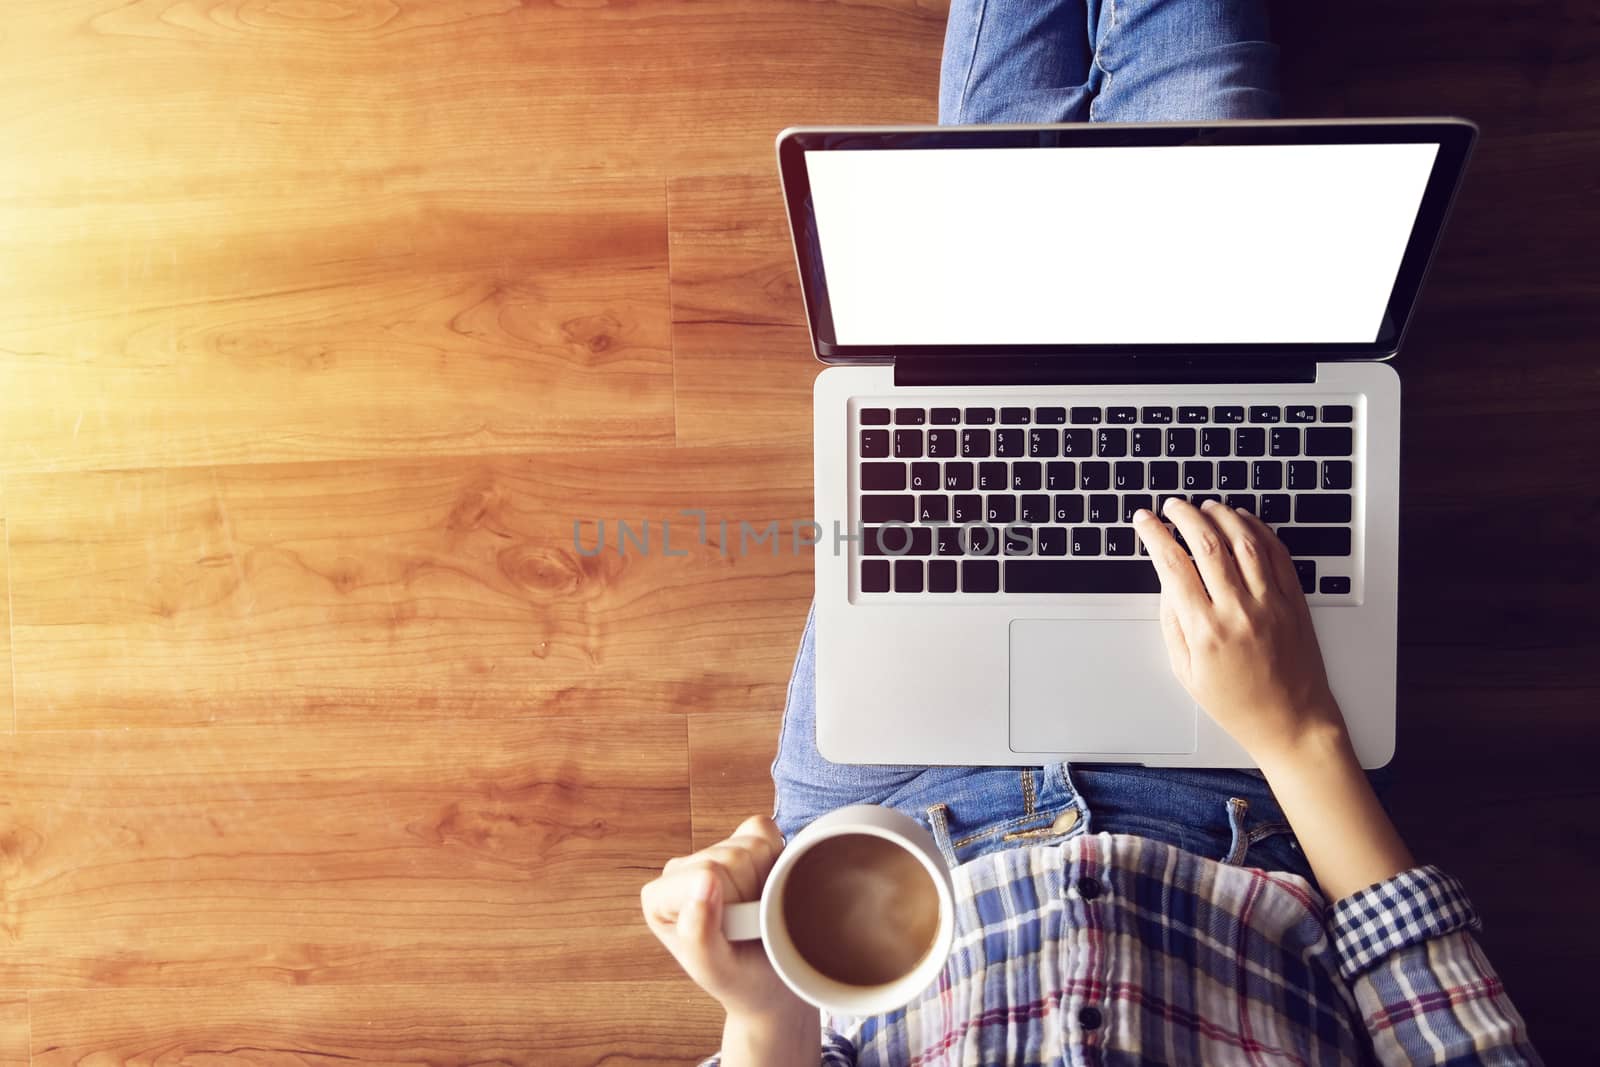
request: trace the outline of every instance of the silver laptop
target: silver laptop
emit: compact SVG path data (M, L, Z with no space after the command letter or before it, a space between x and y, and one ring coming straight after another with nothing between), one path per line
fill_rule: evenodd
M1159 631L1157 578L1131 527L1131 513L1177 494L1199 503L1208 496L1257 512L1289 546L1310 604L1332 683L1364 766L1389 762L1395 738L1400 394L1395 358L1476 134L1471 123L1451 118L1394 121L787 129L777 139L779 163L815 355L830 365L815 381L817 744L826 758L843 763L1032 764L1061 760L1179 766L1250 767L1248 755L1194 705L1172 676Z

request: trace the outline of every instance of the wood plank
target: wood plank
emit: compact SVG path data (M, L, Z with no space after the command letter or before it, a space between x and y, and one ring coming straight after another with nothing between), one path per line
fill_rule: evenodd
M11 627L8 529L5 519L3 486L0 486L0 731L9 732L15 729L13 698L13 686L11 644Z
M9 492L17 717L21 730L263 723L320 724L335 720L392 723L600 713L632 717L746 706L772 697L811 591L810 549L795 552L791 530L810 513L810 456L800 448L598 449L576 455L279 465L165 471L18 476ZM653 523L652 552L618 551L618 520ZM741 520L758 532L778 522L784 540L762 544L739 534ZM684 509L703 509L710 516L704 544ZM672 523L671 557L662 541L662 522ZM603 522L607 548L596 547Z
M345 1062L402 1067L422 1063L450 1067L489 1063L536 1064L542 1067L692 1063L717 1048L722 1018L714 1003L683 980L555 984L526 978L506 985L392 985L374 989L249 986L234 989L50 991L34 994L33 1067L68 1067L88 1063L246 1063L266 1067L303 1067L308 1063Z
M742 820L753 814L771 815L774 805L774 790L769 768L775 756L783 708L781 689L776 704L766 703L745 709L690 715L688 738L690 767L693 849L701 849L728 836Z
M24 992L2 992L0 996L0 1067L29 1067L31 1054L30 1022L28 994Z
M812 351L776 171L762 174L684 178L668 182L668 202L677 436L681 444L744 444L780 441L809 442L811 435L811 388L820 368Z
M0 253L29 263L27 275L0 291L0 356L15 387L0 391L0 471L168 466L323 457L479 453L607 443L671 442L672 416L664 207L660 183L648 180L482 191L392 190L379 197L319 190L289 203L249 189L147 204L142 212L93 200L62 205L0 204Z
M669 977L677 966L655 943L639 916L638 889L690 841L687 742L681 715L580 717L380 726L299 723L291 732L270 727L31 733L8 739L15 760L5 786L7 984L38 988L225 985L255 981L301 985L409 982L481 983Z

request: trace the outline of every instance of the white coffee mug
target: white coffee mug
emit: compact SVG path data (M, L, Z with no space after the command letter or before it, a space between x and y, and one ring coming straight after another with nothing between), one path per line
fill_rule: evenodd
M800 998L825 1011L838 1015L867 1016L882 1014L904 1006L931 985L944 968L954 937L954 898L951 874L931 834L913 819L897 811L877 805L863 804L840 808L821 817L800 831L778 856L758 900L727 906L722 928L730 941L761 940L776 973ZM891 982L869 986L849 985L820 972L805 959L790 937L783 911L783 893L790 874L801 857L822 841L849 835L866 835L892 842L917 859L937 892L939 914L936 934L926 955L914 969Z

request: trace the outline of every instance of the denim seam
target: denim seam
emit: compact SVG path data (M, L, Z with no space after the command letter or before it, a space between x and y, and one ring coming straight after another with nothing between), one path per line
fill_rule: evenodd
M989 824L985 828L958 841L952 841L952 848L964 847L979 841L991 838L1030 822L1052 822L1066 810L1077 805L1077 798L1074 797L1057 808L1046 811L1014 818L1005 822ZM1084 824L1081 810L1078 826Z
M986 14L987 0L981 1L974 26L967 70L964 75L962 87L957 103L956 124L965 124L967 119L967 103L972 75L975 69L975 62Z
M1097 38L1092 59L1093 65L1099 69L1104 76L1104 84L1091 100L1089 107L1089 116L1092 122L1096 119L1095 108L1102 95L1109 93L1112 87L1113 79L1113 74L1104 64L1101 51L1101 41ZM1114 32L1117 28L1117 15L1116 0L1107 0L1107 9L1109 13L1109 29Z
M1024 806L1025 814L1032 816L1036 811L1036 793L1032 771L1026 768L1021 771L1023 782Z

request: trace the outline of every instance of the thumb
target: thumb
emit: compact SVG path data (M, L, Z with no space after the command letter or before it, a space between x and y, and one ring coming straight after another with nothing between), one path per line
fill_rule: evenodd
M698 980L722 973L731 961L731 948L722 931L723 902L721 884L713 872L704 870L690 891L690 896L680 911L677 924L677 933L679 944L685 955L686 968L698 973L691 975Z

